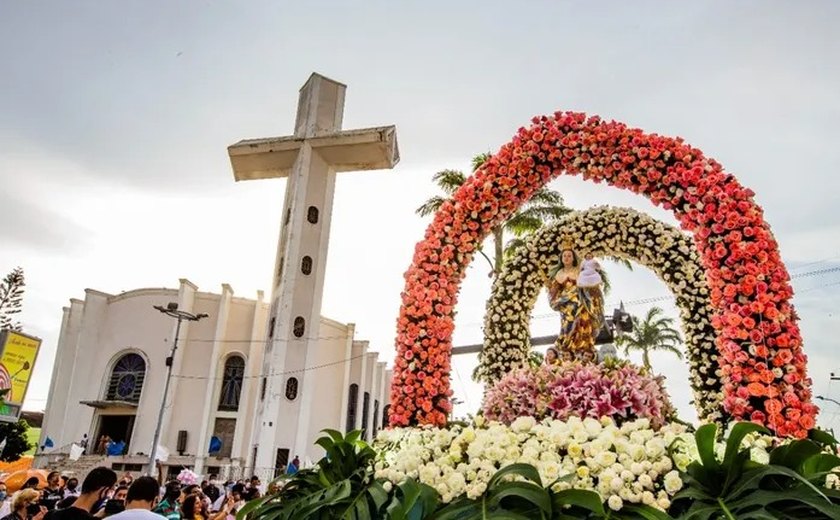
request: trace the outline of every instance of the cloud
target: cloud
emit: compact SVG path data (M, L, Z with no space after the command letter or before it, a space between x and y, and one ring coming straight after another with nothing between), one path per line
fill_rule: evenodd
M60 251L64 252L84 246L84 230L46 207L44 202L22 200L10 190L0 188L0 240L4 244L4 248L14 249L19 248L29 248L43 250L54 253Z
M560 109L585 110L666 135L679 135L717 160L755 191L788 261L812 262L840 254L840 218L835 210L840 166L838 110L840 40L834 26L840 12L838 2L782 3L599 3L535 2L526 9L501 2L394 5L388 3L254 2L246 9L219 3L77 2L64 4L6 3L0 8L0 60L5 63L0 98L0 266L24 265L32 280L23 317L53 345L62 304L88 287L115 292L145 286L173 285L184 275L209 291L228 281L241 296L270 287L284 181L233 184L225 147L242 138L291 134L300 84L315 70L348 84L344 126L351 128L395 123L403 159L394 171L340 175L337 184L322 314L357 325L357 334L390 359L404 273L427 223L412 212L434 189L429 179L439 168L467 167L471 154L500 148L532 116ZM837 362L831 347L837 323L824 318L837 304L828 288L796 296L817 385L823 384L823 369ZM467 271L457 309L456 344L478 342L489 284L485 267L477 262ZM567 178L554 183L574 208L606 203L633 207L673 223L672 215L633 195ZM615 298L658 296L668 292L651 274L617 271ZM457 360L456 391L468 393L474 410L482 391L468 382L474 359ZM668 386L687 415L688 392L677 374ZM38 373L32 399L45 397L49 370ZM556 331L556 317L534 322L534 332ZM675 375L682 365L665 357L653 363ZM535 312L549 313L542 299Z

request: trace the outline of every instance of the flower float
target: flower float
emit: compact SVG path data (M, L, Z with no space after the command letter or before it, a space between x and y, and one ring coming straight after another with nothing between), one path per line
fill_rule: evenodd
M521 417L531 417L538 421L547 418L566 420L572 417L600 419L610 418L620 425L624 422L641 418L647 418L653 428L658 429L675 413L663 385L665 378L651 376L630 363L609 359L603 364L571 362L553 366L544 365L538 368L527 367L512 371L495 384L485 395L482 408L485 418L510 425Z
M742 185L718 163L678 138L663 137L580 113L560 112L534 118L529 127L523 128L456 191L452 199L443 204L415 250L413 261L405 276L406 281L398 321L390 425L397 426L424 424L443 425L451 408L449 380L454 312L459 287L474 253L493 227L506 219L540 187L561 174L579 174L588 180L607 183L645 196L655 204L672 211L684 230L692 232L706 275L713 311L711 321L718 333L716 345L723 388L723 409L733 417L763 424L782 436L804 437L814 425L817 408L812 402L801 337L791 302L792 289L775 240L752 191Z
M526 365L530 350L530 317L535 303L552 267L558 263L562 240L570 240L581 250L604 256L616 256L629 259L651 269L668 287L675 296L680 313L696 406L700 417L706 420L722 422L727 415L722 408L722 380L715 343L716 333L711 324L712 308L704 273L691 237L676 228L630 208L598 207L570 214L536 232L504 265L493 286L485 317L483 349L479 357L478 377L491 385L513 369Z

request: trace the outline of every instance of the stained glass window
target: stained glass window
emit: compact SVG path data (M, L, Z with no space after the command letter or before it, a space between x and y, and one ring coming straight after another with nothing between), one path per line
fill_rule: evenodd
M232 356L227 359L224 367L222 387L220 396L218 409L225 411L234 411L238 410L245 369L245 360L239 356Z
M145 360L139 355L132 352L121 357L114 366L110 378L106 396L106 400L111 400L126 401L134 403L138 403L141 395L146 369Z

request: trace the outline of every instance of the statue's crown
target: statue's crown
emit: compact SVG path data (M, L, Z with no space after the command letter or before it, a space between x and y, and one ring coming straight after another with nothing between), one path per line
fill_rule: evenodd
M569 236L565 235L561 238L560 244L561 250L561 251L568 250L574 250L574 241Z

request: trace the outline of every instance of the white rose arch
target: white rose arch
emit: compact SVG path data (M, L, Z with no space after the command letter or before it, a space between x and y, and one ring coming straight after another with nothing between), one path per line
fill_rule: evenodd
M716 334L711 322L712 309L704 271L692 239L677 228L658 221L649 216L627 208L598 207L589 210L572 213L535 233L505 264L493 287L485 319L485 337L477 377L490 385L512 369L525 364L531 350L530 337L530 317L534 304L547 280L548 272L558 263L563 240L572 240L576 249L590 251L596 256L616 256L636 262L654 271L673 293L680 311L695 403L700 417L710 421L722 421L727 416L722 409L722 383L715 340Z

